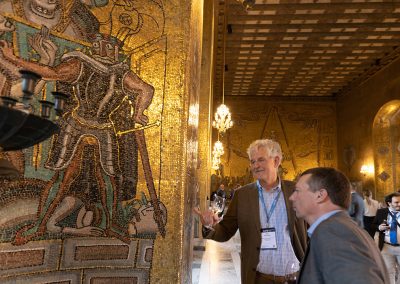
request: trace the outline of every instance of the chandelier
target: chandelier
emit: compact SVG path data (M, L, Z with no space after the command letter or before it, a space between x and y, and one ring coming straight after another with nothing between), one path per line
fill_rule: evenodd
M216 141L213 148L212 157L212 169L217 170L219 169L219 165L221 164L221 157L224 153L224 150L223 145L219 140L217 141Z
M214 156L213 154L212 161L212 165L211 167L212 169L217 171L219 169L221 162L220 157Z
M33 114L31 102L33 98L34 91L37 81L42 78L35 73L21 69L20 73L22 78L22 103L9 94L0 97L0 151L9 151L18 150L30 147L47 139L59 130L59 126L49 119L51 110L53 107L59 117L62 114L65 102L68 96L59 92L52 92L54 98L54 102L43 100L39 100L40 106L40 115Z
M224 95L225 89L224 91L225 83L224 85L225 79L225 60L226 38L226 17L225 15L224 22L223 47L223 54L222 77L222 104L218 107L214 117L215 120L212 122L212 126L218 130L219 134L223 135L227 130L233 126L233 122L231 119L231 114L228 107L224 104ZM226 6L225 9L226 10ZM226 15L226 11L225 12Z
M219 140L215 142L213 150L213 155L221 157L219 156L222 156L224 154L224 150L223 145Z
M233 122L231 119L231 114L228 107L224 104L221 104L217 109L215 116L214 114L215 119L212 124L214 128L218 129L218 131L222 134L226 132L226 130L227 130L233 126Z

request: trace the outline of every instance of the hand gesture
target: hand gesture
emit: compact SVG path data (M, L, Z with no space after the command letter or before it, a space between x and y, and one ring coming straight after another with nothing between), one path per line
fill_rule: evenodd
M381 231L390 230L390 226L388 224L386 220L384 220L383 223L378 226L379 231Z
M49 30L44 26L43 26L40 32L35 34L31 37L28 38L28 41L32 48L39 54L40 58L40 63L46 65L52 66L54 64L55 58L56 53L58 48L50 39L49 34Z
M10 61L11 61L16 58L16 57L13 52L12 45L8 42L4 40L0 40L0 57L2 57Z
M221 217L220 219L217 214L213 213L213 211L209 210L202 212L201 212L199 208L193 208L193 212L198 215L203 226L208 228L211 229L216 224L221 221Z
M137 123L142 124L140 125L144 126L148 123L148 119L149 120L147 116L143 114L138 114L134 116L134 121Z

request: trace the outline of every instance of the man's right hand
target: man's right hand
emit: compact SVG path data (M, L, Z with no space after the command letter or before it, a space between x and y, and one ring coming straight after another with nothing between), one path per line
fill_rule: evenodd
M221 221L221 217L220 219L217 214L215 214L210 210L206 210L208 211L201 212L199 208L195 207L194 209L193 207L193 212L199 216L201 221L202 225L208 228L211 228L216 224Z
M390 228L390 227L387 223L384 223L380 224L378 228L380 230L378 231L383 231L391 229Z

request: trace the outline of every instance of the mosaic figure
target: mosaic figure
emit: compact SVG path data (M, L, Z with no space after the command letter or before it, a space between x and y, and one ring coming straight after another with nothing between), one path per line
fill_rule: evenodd
M56 172L42 194L37 224L24 227L16 235L15 244L22 244L49 231L55 233L67 233L73 235L104 235L117 237L124 240L128 233L146 231L151 224L144 227L138 225L141 219L139 214L153 210L156 216L152 221L156 221L159 229L165 221L166 209L153 198L151 204L132 202L136 194L137 172L137 141L141 141L141 134L117 137L117 127L132 127L136 123L143 126L149 123L144 111L151 103L154 91L153 87L145 82L129 69L128 65L119 61L119 42L114 38L98 34L93 38L92 57L80 51L68 52L62 56L61 63L53 67L27 61L15 56L11 47L4 41L0 42L0 58L19 67L38 73L46 80L57 81L57 90L73 95L73 106L60 120L61 132L55 138L46 166ZM76 214L75 227L61 225L62 218ZM98 227L92 225L96 218L101 221L96 223ZM118 126L114 124L114 119L118 120ZM132 120L127 119L129 111ZM130 111L125 110L128 104Z
M49 30L67 35L75 39L82 40L87 39L88 35L95 33L99 31L99 22L90 11L88 7L95 6L103 6L107 4L107 2L96 0L77 1L43 0L5 0L0 2L0 11L3 13L12 13L23 21L33 23L39 26L46 26Z

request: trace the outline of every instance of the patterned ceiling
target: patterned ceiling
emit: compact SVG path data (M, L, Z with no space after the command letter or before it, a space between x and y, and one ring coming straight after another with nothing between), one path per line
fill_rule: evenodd
M217 99L221 97L224 82L224 96L309 96L334 97L345 93L349 88L362 82L400 55L400 0L256 0L254 6L246 11L239 0L218 0L218 27L214 95ZM223 71L225 51L225 73Z

